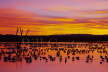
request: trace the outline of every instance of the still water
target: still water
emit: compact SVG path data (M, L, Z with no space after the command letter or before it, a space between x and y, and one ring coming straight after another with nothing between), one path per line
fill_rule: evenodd
M96 43L84 42L18 42L1 42L0 45L0 72L108 72L108 67L107 69L108 63L108 42L100 42Z

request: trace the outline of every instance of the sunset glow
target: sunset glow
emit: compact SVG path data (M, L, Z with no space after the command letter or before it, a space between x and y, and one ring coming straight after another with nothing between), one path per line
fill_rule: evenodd
M0 34L15 34L17 27L22 27L24 30L25 32L28 28L30 31L29 35L51 35L68 34L88 34L101 35L108 34L108 1L106 0L17 0L1 0L0 3Z

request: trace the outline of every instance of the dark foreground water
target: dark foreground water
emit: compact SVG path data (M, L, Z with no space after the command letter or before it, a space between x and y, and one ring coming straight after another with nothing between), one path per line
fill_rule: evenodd
M30 42L32 43L26 42L27 43L23 42L20 43L16 42L1 42L0 45L0 72L108 72L108 67L107 69L108 63L108 43L106 42L95 43L83 42Z

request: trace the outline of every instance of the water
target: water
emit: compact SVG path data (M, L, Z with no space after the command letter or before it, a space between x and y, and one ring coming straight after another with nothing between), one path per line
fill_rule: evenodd
M83 42L29 42L31 43L27 42L26 43L24 42L19 43L17 42L1 42L0 45L0 72L108 72L107 65L108 67L108 43L106 42L95 43Z

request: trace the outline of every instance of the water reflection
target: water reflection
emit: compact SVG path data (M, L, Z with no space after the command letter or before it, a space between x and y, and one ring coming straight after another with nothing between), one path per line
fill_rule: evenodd
M87 63L97 62L101 64L106 63L104 62L108 63L108 43L106 42L97 43L83 42L25 42L27 43L19 42L1 42L0 45L0 60L4 62L21 62L25 61L27 63L32 63L34 60L46 63L52 62L55 63L57 62L61 64L61 63L68 64L66 63L71 63L75 61L83 61Z

